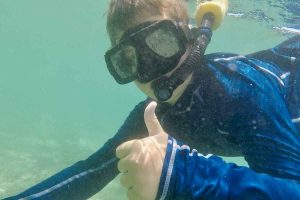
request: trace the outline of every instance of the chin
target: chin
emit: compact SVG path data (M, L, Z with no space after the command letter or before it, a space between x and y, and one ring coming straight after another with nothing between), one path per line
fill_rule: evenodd
M146 95L151 98L155 100L157 100L157 98L156 98L153 90L151 86L152 81L145 83L141 83L138 81L134 81L135 85Z

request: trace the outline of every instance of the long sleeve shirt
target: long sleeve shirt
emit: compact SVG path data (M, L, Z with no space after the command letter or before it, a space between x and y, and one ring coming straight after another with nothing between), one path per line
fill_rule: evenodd
M238 199L249 200L273 200L296 199L300 199L300 185L299 181L282 178L274 178L273 176L263 173L258 173L246 167L240 167L232 163L225 163L219 156L207 155L205 156L199 153L195 149L191 150L187 145L184 145L170 137L168 141L167 152L163 168L158 194L156 199L161 199L180 200L184 199L189 200L197 199L220 200Z
M177 152L186 148L178 148L168 145L168 150L161 179L160 193L157 197L163 199L175 196L190 199L242 199L252 190L267 196L257 196L261 199L280 199L283 192L278 191L283 184L289 193L297 195L300 190L300 60L300 36L296 36L271 49L245 56L219 53L205 56L205 63L199 64L198 70L194 72L192 82L174 106L160 104L157 110L157 114L162 125L168 134L204 154L213 154L227 156L244 156L250 168L240 167L233 164L226 164L217 155L207 158L199 156L186 156L195 152L191 151L180 156ZM86 199L100 190L118 174L115 153L116 147L125 141L145 137L147 130L144 123L143 116L146 100L135 107L115 136L108 141L102 148L85 160L79 162L21 193L7 199ZM169 158L173 151L175 169L167 179L166 173L170 162ZM165 188L165 180L169 180L167 188L174 188L169 190ZM170 144L177 140L170 140Z

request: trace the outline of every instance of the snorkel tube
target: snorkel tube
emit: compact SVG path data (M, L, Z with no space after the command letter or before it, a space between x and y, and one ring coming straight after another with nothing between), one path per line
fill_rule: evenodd
M228 0L213 0L211 1L200 2L197 6L195 17L197 28L193 31L197 33L197 37L192 47L191 52L188 57L173 73L170 77L164 76L160 78L152 83L152 87L154 90L155 95L158 101L163 102L167 101L173 95L173 91L187 79L188 77L203 61L204 54L212 36L212 30L216 30L220 25L223 20L228 8Z

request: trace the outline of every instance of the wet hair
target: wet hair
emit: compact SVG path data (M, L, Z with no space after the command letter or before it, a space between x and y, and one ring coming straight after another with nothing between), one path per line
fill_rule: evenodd
M125 30L135 25L137 20L141 17L145 16L145 13L153 15L165 15L169 17L174 20L188 23L189 19L187 5L187 0L110 0L109 8L107 14L107 31L112 34L118 30Z

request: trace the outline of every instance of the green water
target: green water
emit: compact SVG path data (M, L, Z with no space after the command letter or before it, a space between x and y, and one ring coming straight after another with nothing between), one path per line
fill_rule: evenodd
M101 147L106 140L113 136L135 104L145 98L133 85L121 86L116 84L106 69L103 56L109 45L105 27L105 12L107 8L107 0L87 0L83 1L73 0L47 0L0 0L0 169L0 198L15 194L44 179L79 160L84 159ZM244 54L271 47L287 38L280 33L271 29L269 25L252 20L227 16L223 25L214 35L213 40L207 52L232 52ZM91 199L103 199L108 200L125 199L124 191L115 180ZM234 161L240 164L245 164L242 158L235 158Z

